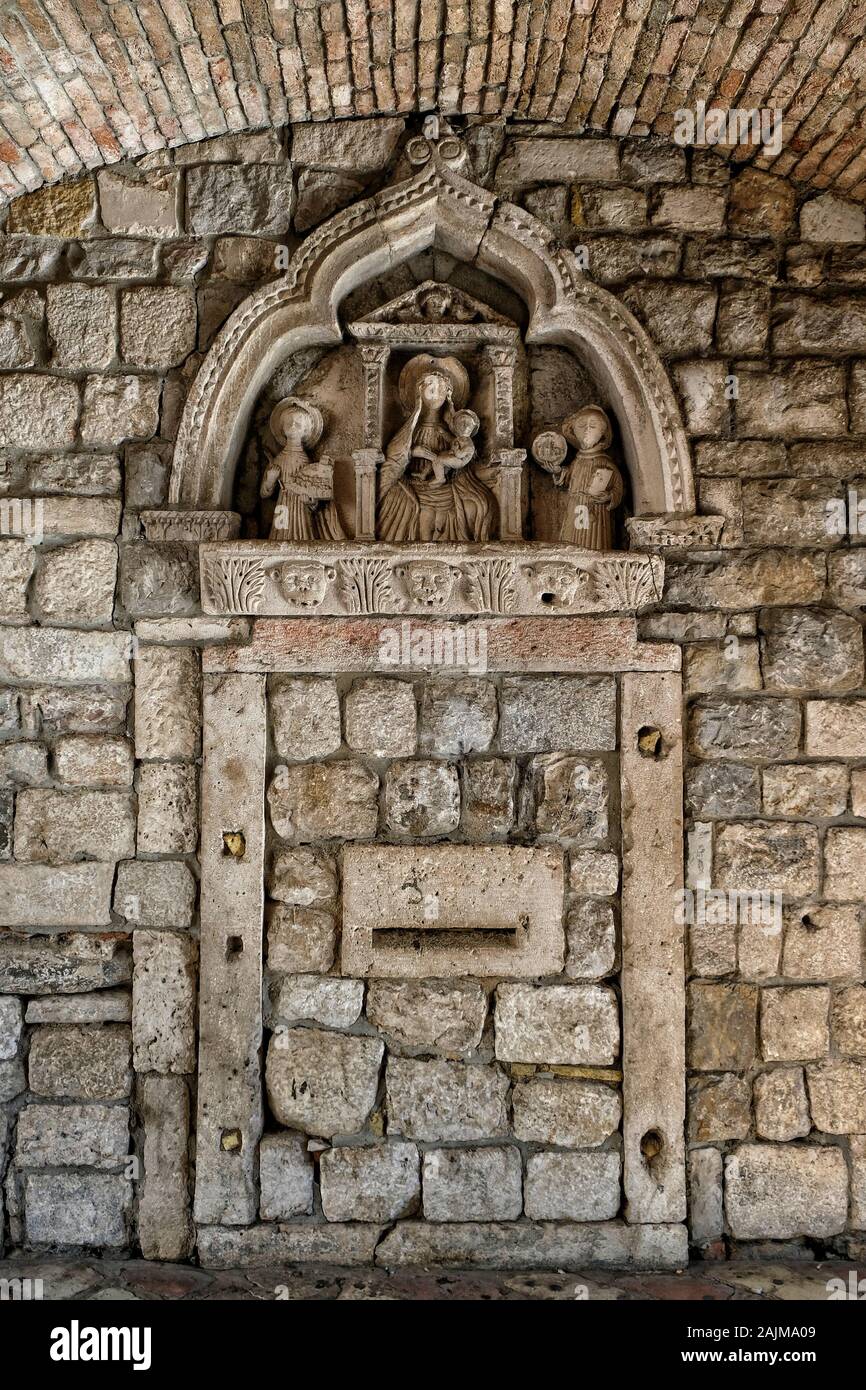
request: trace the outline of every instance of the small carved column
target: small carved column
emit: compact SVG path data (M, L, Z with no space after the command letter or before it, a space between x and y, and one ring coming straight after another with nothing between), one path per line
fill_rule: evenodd
M376 478L378 470L384 460L384 456L379 447L353 450L356 484L356 510L355 539L362 542L371 542L375 540L376 520Z
M514 444L513 421L513 378L517 355L514 347L487 344L483 350L492 372L494 391L494 425L495 431L493 446L495 450L510 449Z
M375 541L376 519L376 471L383 461L382 446L384 383L385 371L390 353L390 344L362 343L360 347L364 376L364 447L353 452L356 482L356 540L366 542Z
M497 465L499 484L498 494L499 508L499 540L509 542L522 540L522 481L526 450L517 448L508 448L497 451L493 456L493 462Z

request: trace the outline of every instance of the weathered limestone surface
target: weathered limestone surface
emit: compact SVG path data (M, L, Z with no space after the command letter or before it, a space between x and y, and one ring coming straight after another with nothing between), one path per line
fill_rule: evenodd
M739 1239L786 1239L797 1236L829 1237L843 1230L847 1217L847 1169L841 1149L812 1145L745 1144L735 1149L725 1160L725 1201L727 1218L732 1234Z
M513 1091L514 1130L517 1137L523 1140L570 1148L594 1148L601 1144L618 1129L622 1112L621 1093L610 1087L577 1080L536 1078L517 1082Z
M408 1049L429 1050L449 1056L459 1056L473 1050L480 1042L487 1011L487 996L479 982L447 981L371 980L369 984L366 1011L368 1020L394 1042Z
M353 1036L311 1028L290 1028L272 1035L268 1048L266 1070L266 1085L270 1106L280 1124L328 1139L337 1134L353 1134L363 1128L375 1103L384 1046L377 1038Z
M172 932L140 930L133 937L134 959L132 1028L134 1066L137 1073L188 1074L195 1070L195 1023L197 944L189 937Z
M552 1153L531 1155L527 1163L525 1203L527 1217L543 1220L602 1221L616 1217L620 1206L620 1154L615 1152L601 1151L593 1153Z
M428 1149L423 1157L424 1215L427 1221L501 1221L520 1217L523 1207L522 1165L519 1150L514 1146L485 1145L477 1148Z
M376 1263L385 1267L415 1265L529 1269L536 1268L580 1269L591 1265L645 1269L681 1268L688 1260L686 1227L679 1225L626 1225L618 1222L588 1223L526 1222L492 1223L438 1223L413 1221L399 1223L376 1248Z
M348 1221L387 1222L413 1213L418 1207L421 1191L418 1150L414 1144L397 1141L381 1146L343 1146L331 1148L322 1155L320 1167L323 1212L329 1221Z
M509 1086L508 1077L500 1069L443 1060L418 1061L390 1056L386 1071L386 1096L389 1134L430 1142L486 1139L506 1134L508 1129L506 1102Z
M122 1025L106 1024L99 1026L70 1025L40 1026L32 1032L29 1058L29 1086L36 1095L53 1098L71 1097L86 1100L120 1100L129 1094L132 1078L130 1063L131 1048L130 1029Z
M27 1105L18 1119L15 1159L19 1168L85 1167L114 1170L120 1167L129 1148L129 1112L125 1106L97 1105L47 1105Z
M189 1094L186 1082L180 1077L148 1074L140 1080L140 1105L144 1131L144 1183L139 1197L138 1233L144 1258L178 1261L186 1258L191 1250L193 1235L190 1211L188 1145L190 1111Z
M261 1194L260 1213L263 1220L288 1220L297 1215L310 1215L313 1209L313 1164L303 1135L290 1133L264 1135L260 1148L260 1180Z
M104 994L90 995L89 990L110 991L113 999L117 995L110 987L126 984L131 980L131 950L120 935L68 932L54 935L0 935L0 991L42 996L57 995L103 999ZM40 1008L60 1008L59 1000L40 1000ZM64 1021L46 1018L40 1021ZM35 1007L31 1002L27 1012Z
M132 1195L132 1183L124 1176L93 1172L33 1172L26 1175L24 1181L24 1202L26 1217L26 1239L28 1244L38 1246L77 1246L118 1248L128 1245Z

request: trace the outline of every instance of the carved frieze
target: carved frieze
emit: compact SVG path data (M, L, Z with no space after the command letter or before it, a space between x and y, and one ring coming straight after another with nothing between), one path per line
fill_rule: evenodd
M301 615L428 615L632 613L660 600L665 564L657 555L582 552L565 546L488 544L471 546L338 543L294 544L267 541L203 545L201 552L202 599L205 612L216 614Z

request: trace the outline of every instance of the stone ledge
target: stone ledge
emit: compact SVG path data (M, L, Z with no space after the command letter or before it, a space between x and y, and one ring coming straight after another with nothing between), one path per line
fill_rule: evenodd
M360 618L295 618L254 620L251 642L242 645L224 644L203 651L203 672L354 672L395 674L436 670L486 672L598 674L603 672L680 670L682 658L680 646L639 642L634 618L564 617L552 622L547 618L490 618L464 622L417 618L389 621Z
M435 544L396 546L378 543L304 544L262 541L202 545L200 552L202 606L207 613L298 615L398 614L428 616L473 616L484 613L544 615L633 612L661 600L665 565L658 556L614 552L596 553L565 546L526 543L474 545Z

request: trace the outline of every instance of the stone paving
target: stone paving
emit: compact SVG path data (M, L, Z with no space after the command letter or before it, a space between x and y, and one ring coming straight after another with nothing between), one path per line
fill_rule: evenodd
M48 1301L174 1301L258 1300L355 1301L556 1301L581 1299L609 1301L828 1301L828 1280L841 1278L848 1287L853 1265L839 1262L695 1264L681 1273L646 1274L597 1270L587 1274L560 1271L540 1272L470 1272L454 1270L362 1271L315 1266L280 1266L213 1272L186 1265L152 1263L139 1260L41 1260L13 1259L0 1261L0 1280L24 1279L43 1280L43 1298Z

